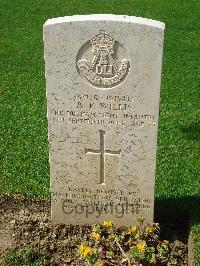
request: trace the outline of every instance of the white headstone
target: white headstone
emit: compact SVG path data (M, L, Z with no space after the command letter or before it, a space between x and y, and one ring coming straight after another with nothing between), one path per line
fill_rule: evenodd
M45 49L46 81L48 108L49 150L52 200L52 218L55 223L80 224L90 224L110 220L123 225L132 225L139 215L143 215L148 223L153 221L157 137L163 41L164 23L142 18L117 15L89 15L85 16L75 16L51 19L44 24L44 41Z

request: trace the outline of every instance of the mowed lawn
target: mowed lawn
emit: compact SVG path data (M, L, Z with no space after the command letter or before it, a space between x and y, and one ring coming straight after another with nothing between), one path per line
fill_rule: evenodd
M47 124L46 113L46 100L42 35L43 25L48 18L79 14L111 13L116 14L124 14L149 18L166 22L161 94L157 162L156 185L156 211L166 212L166 216L182 214L190 214L193 230L196 234L196 249L200 254L200 230L198 226L200 222L200 89L200 5L200 0L88 0L33 0L0 0L0 12L1 32L0 36L1 54L0 122L0 193L22 193L30 196L45 197L50 197L49 186L50 182L48 160Z

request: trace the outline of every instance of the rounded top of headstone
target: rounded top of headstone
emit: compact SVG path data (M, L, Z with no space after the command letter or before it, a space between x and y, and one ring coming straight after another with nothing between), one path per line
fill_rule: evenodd
M89 21L118 21L130 23L140 24L154 27L159 28L163 30L165 29L165 23L155 20L139 17L123 15L105 14L92 14L90 15L79 15L60 17L56 18L48 19L44 25L45 26L58 24L66 22L70 22Z

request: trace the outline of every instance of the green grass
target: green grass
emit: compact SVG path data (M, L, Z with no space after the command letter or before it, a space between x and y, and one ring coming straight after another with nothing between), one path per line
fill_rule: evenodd
M25 249L21 249L20 252L16 252L15 250L11 250L6 254L5 261L5 266L40 266L44 265L45 255L40 253L41 252L35 251L34 250L27 248L23 248Z
M77 14L104 13L124 14L145 17L162 21L166 23L161 94L157 171L156 194L158 208L168 208L172 206L177 210L192 213L192 220L197 242L196 246L200 246L199 232L200 216L200 165L199 161L200 153L200 90L199 86L200 66L199 54L200 40L199 34L200 0L86 0L51 0L47 1L41 0L15 0L11 1L1 0L0 6L1 18L1 59L0 118L1 122L0 129L0 192L22 193L32 196L40 196L49 197L49 175L45 89L42 29L44 22L49 18Z

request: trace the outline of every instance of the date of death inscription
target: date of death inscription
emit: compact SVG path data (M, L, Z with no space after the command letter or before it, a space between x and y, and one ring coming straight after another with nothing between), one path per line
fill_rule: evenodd
M145 198L136 197L135 192L129 192L125 195L122 190L112 190L114 189L107 190L97 189L93 190L84 188L74 188L68 187L67 192L62 194L56 192L52 192L52 199L56 202L60 202L62 206L62 210L64 214L68 215L73 213L79 215L83 215L87 218L92 215L98 218L103 215L108 214L112 214L117 218L121 218L125 215L129 214L136 215L142 215L146 211L152 208L151 199Z

